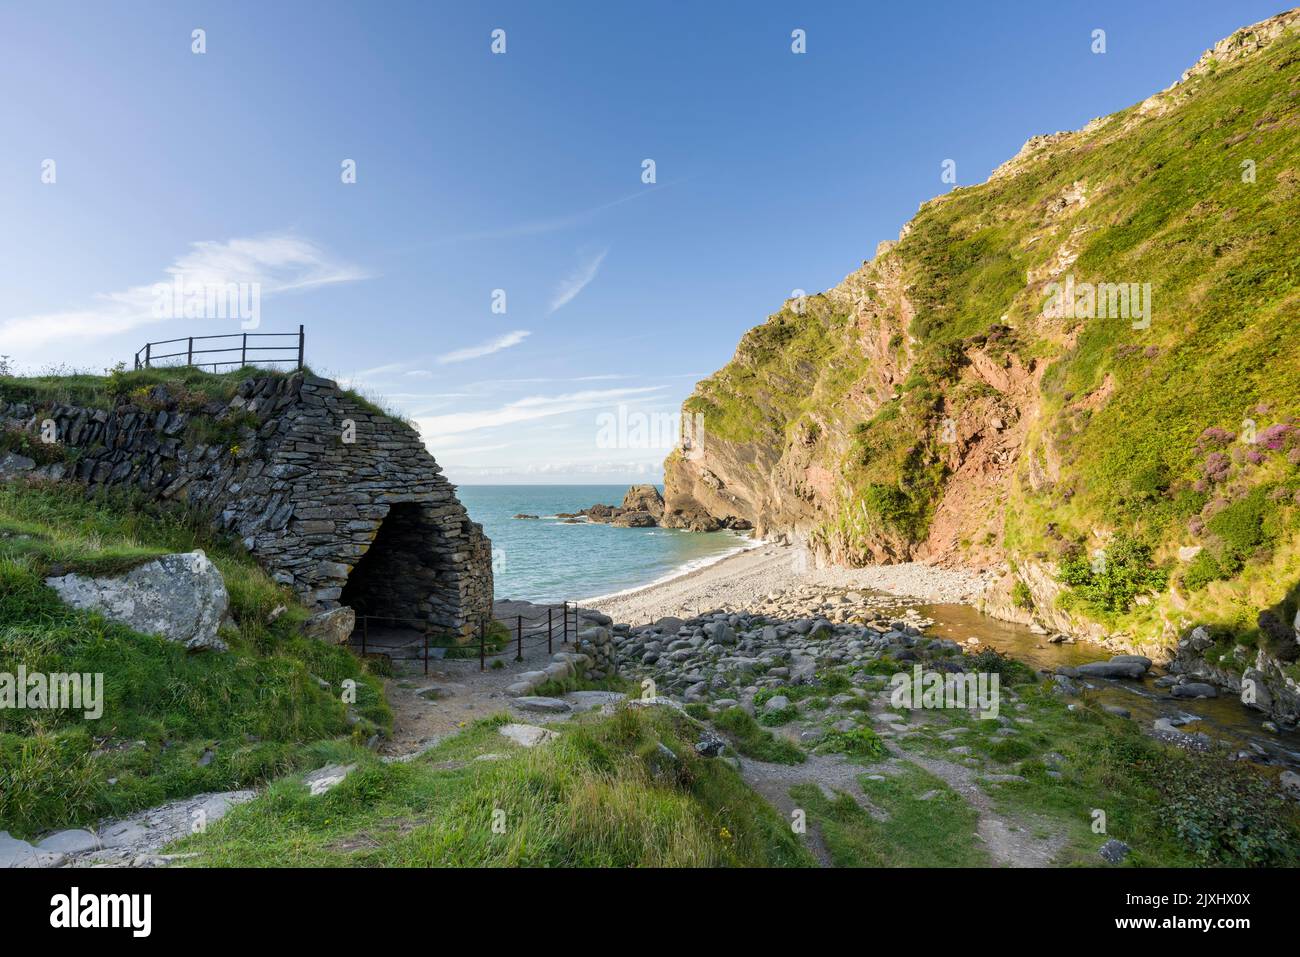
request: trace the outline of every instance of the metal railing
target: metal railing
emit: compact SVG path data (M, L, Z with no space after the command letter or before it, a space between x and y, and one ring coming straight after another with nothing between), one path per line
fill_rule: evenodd
M476 651L481 671L486 669L486 659L499 657L514 649L516 662L522 662L524 649L546 644L548 654L553 654L556 642L568 646L571 634L576 638L578 606L576 602L563 601L559 610L548 606L544 630L540 619L529 619L530 625L526 628L524 615L515 615L513 621L480 616L475 641L435 644L435 627L427 619L395 618L391 616L358 614L356 618L358 631L354 631L353 639L360 637L360 653L363 658L375 653L392 661L422 661L424 674L428 674L430 658L443 659L449 651L456 651L458 657L471 657ZM370 634L371 623L419 633L419 638L398 646L373 645ZM513 623L513 637L502 642L499 647L488 639L491 621L499 621L509 629ZM392 653L406 650L414 652L407 655ZM525 634L530 628L533 634Z
M299 325L297 333L237 333L222 335L196 336L146 343L134 356L134 369L154 368L163 360L184 358L183 362L169 363L168 367L190 366L197 368L211 367L215 373L219 366L228 365L239 368L249 364L250 356L260 364L283 362L293 362L300 371L304 366L305 334L303 325ZM249 339L257 340L270 339L291 340L291 344L249 345ZM196 356L230 354L231 358L196 362ZM164 353L155 352L155 347L175 346L184 343L186 348ZM237 340L238 344L209 348L215 340ZM269 356L261 353L276 353Z

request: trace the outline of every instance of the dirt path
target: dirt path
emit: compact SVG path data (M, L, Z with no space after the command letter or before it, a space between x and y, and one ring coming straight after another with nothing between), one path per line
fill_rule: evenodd
M862 790L858 779L867 769L847 761L842 756L809 754L805 763L794 765L770 763L744 758L741 764L741 778L780 813L787 822L792 820L792 815L798 806L790 794L791 787L814 783L828 800L834 800L840 792L848 794L876 820L888 820L885 812L872 804ZM834 867L830 853L817 825L808 819L805 839L807 847L822 867Z
M486 669L480 670L479 658L438 660L430 663L429 675L424 676L422 662L395 661L395 675L385 680L385 691L394 719L392 733L379 747L379 753L389 758L407 757L425 750L474 721L505 711L531 723L543 722L556 716L520 711L504 690L523 672L541 669L552 660L546 642L536 638L545 635L546 609L553 606L554 638L551 646L555 652L573 649L562 642L560 606L531 605L521 602L498 602L494 614L502 621L515 622L515 615L524 615L523 661L516 661L517 648L513 643L500 655L488 659Z
M997 865L1012 867L1049 867L1066 842L1066 835L1053 828L1045 839L1037 836L1040 829L1046 827L1046 822L1012 819L994 810L992 801L976 780L977 773L970 768L950 762L903 751L891 744L891 751L942 780L962 797L979 815L977 833Z

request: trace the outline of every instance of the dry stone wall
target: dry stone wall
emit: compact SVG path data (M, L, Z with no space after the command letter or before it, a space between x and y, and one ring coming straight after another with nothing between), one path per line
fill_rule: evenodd
M184 502L209 512L220 529L233 533L277 581L289 586L310 606L327 610L347 603L359 613L428 622L440 630L470 635L482 617L491 615L493 588L490 542L468 515L415 429L360 402L328 379L300 374L268 374L243 381L230 401L198 405L160 385L109 410L57 404L43 407L0 402L0 423L40 435L44 424L68 450L67 460L44 465L11 453L0 467L0 478L17 474L80 481L90 486L134 489L152 499Z

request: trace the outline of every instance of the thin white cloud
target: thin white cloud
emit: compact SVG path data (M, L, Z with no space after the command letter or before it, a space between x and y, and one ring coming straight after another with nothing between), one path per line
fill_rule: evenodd
M514 346L525 340L531 333L527 330L516 330L474 346L443 354L437 357L436 361L440 364L456 363L483 357Z
M665 183L655 186L644 187L611 201L572 214L522 222L498 228L464 234L448 238L448 242L507 239L542 235L574 228L589 222L601 213L675 184Z
M608 407L612 401L660 391L663 387L649 387L591 390L554 396L532 396L513 401L494 409L451 413L417 419L416 423L426 443L437 441L448 436L457 435L482 429L489 429L566 413Z
M157 281L95 296L95 302L86 308L9 318L0 322L0 339L7 344L30 349L48 344L101 338L150 324L168 321L155 315L156 286L178 280L183 284L223 287L232 284L259 284L261 297L370 278L361 268L333 260L311 241L285 233L224 241L198 241L166 267Z
M589 284L593 281L608 251L602 249L599 253L588 257L576 267L574 271L559 284L547 310L548 316L573 300Z

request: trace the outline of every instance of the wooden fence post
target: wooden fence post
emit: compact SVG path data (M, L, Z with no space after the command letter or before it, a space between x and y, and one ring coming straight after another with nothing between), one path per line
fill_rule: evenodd
M485 646L486 624L486 617L481 615L479 623L479 646L480 668L481 671L485 670Z
M523 662L522 647L522 616L521 614L517 616L517 653L516 662Z
M298 334L298 353L297 368L299 371L303 368L305 340L304 326L300 323Z

